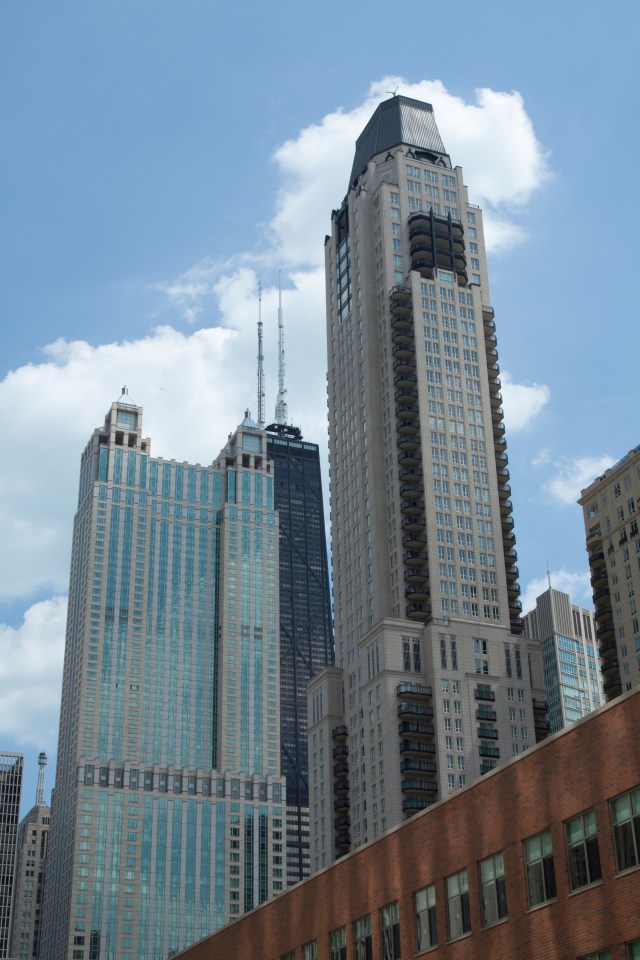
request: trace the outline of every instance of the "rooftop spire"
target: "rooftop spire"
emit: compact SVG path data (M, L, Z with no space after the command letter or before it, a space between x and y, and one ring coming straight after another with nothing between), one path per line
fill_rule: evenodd
M47 763L47 756L45 752L40 752L38 758L38 765L39 767L36 796L36 806L44 806L44 789L45 767Z
M278 391L275 409L275 423L285 425L288 418L288 409L286 400L285 373L284 328L283 319L281 288L281 271L279 271L279 280L278 285L279 295L278 318Z
M258 303L259 307L258 330L258 367L257 374L258 406L258 424L261 429L264 429L265 423L265 397L264 374L263 363L264 359L263 352L263 325L261 317L261 310L262 288L260 280L258 283Z

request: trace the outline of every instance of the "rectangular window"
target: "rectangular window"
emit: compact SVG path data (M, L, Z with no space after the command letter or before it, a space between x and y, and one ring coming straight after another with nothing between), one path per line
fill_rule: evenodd
M308 943L303 946L303 960L317 960L317 941L313 941Z
M601 870L597 836L595 814L593 810L574 818L565 824L569 866L572 889L577 889L601 879Z
M507 916L507 906L503 854L497 854L481 862L479 866L481 895L482 917L482 922L485 927L495 923Z
M381 932L382 960L399 960L401 955L400 950L399 909L397 902L384 907L380 911L380 928Z
M618 871L626 870L636 866L640 863L640 786L634 790L623 794L611 801L611 814L613 826L617 867Z
M436 893L435 886L430 886L415 893L416 941L418 953L437 945L436 906Z
M346 928L343 927L330 933L330 960L346 960L347 955L346 948Z
M555 898L556 894L556 888L551 833L547 830L525 841L525 856L527 880L530 908Z
M366 916L355 921L354 928L355 960L373 960L372 947L371 922L370 916Z
M468 933L471 929L467 871L466 869L446 879L448 932L449 940L454 940Z

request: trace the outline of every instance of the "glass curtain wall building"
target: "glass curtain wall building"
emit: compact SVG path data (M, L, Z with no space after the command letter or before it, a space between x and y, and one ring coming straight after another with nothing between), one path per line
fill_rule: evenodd
M15 880L15 868L24 758L22 754L0 751L0 821L2 828L0 835L0 958L9 958L9 941Z
M549 705L548 720L552 734L574 722L605 702L600 661L596 637L596 625L593 612L572 603L567 594L549 587L536 601L535 608L523 618L525 635L540 642L542 649L545 686Z
M280 776L278 559L278 524L264 434L247 416L210 467L150 457L150 441L142 435L142 411L124 392L90 440L82 456L78 508L74 526L56 787L53 800L41 953L48 960L161 960L284 889L284 782Z
M334 621L336 661L341 670L340 697L332 695L333 673L320 676L310 692L318 747L314 775L334 802L319 815L317 850L312 850L312 865L364 843L430 803L451 793L536 741L536 720L545 715L540 656L536 645L522 639L517 561L494 314L491 305L481 210L469 202L461 168L453 165L439 134L431 105L401 95L381 103L358 139L346 197L331 218L331 234L325 242ZM342 700L343 717L332 730L325 711ZM509 702L517 706L516 723L510 723Z
M309 874L309 795L307 729L307 686L311 678L324 667L333 663L333 644L330 591L319 451L317 444L305 442L298 427L275 423L267 427L267 451L274 470L274 504L279 516L280 544L280 641L282 773L287 783L287 876L289 884L297 882Z

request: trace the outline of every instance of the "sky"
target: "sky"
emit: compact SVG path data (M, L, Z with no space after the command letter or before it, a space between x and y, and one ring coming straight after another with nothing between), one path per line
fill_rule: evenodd
M332 213L346 194L355 140L378 103L394 91L430 101L451 161L462 166L471 197L485 212L491 292L502 368L516 535L525 611L550 582L586 606L591 602L579 491L636 444L638 317L631 290L637 266L633 227L640 213L633 175L639 151L639 88L635 40L640 24L638 4L613 0L604 16L600 5L551 3L515 4L502 0L398 8L373 0L364 7L334 0L306 6L289 2L220 7L209 0L110 0L106 3L1 0L0 5L0 95L2 211L0 241L0 749L26 753L23 810L34 803L38 751L48 752L46 793L53 786L72 527L81 451L124 385L144 411L143 431L154 455L209 464L248 408L256 415L257 287L262 284L268 419L273 417L277 384L277 282L282 271L289 415L307 439L326 447L323 245Z

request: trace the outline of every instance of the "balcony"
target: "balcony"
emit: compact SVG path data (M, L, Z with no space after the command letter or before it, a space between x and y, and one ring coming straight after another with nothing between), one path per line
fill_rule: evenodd
M398 455L398 462L401 466L406 467L413 465L417 465L421 464L422 456L420 449L416 448L415 450L401 450Z
M334 764L333 769L334 776L337 780L349 774L349 764L345 761Z
M601 670L603 676L609 678L615 674L619 674L619 660L614 657L612 658L603 659Z
M599 646L599 651L601 658L611 657L612 656L617 655L617 645L615 640L611 640L604 643Z
M406 516L418 517L419 515L424 514L425 508L425 502L422 500L417 500L403 499L400 508L403 515Z
M434 714L433 707L424 704L403 702L398 704L398 716L405 717L432 718Z
M599 526L596 526L587 536L586 541L588 549L589 549L595 546L599 543L602 543L603 538L601 530Z
M391 337L392 343L397 345L406 344L414 345L414 332L412 324L403 328L399 323L392 330Z
M401 790L404 792L413 792L436 793L438 788L435 781L426 779L421 777L404 777L401 782Z
M409 357L396 357L393 362L393 369L396 374L415 374L416 366L415 358Z
M401 486L399 492L401 497L414 500L420 498L424 493L424 485L421 483L406 483Z
M349 783L347 779L335 780L334 787L334 794L339 798L334 803L334 808L338 810L337 804L349 806L349 801L348 797L349 789Z
M408 757L401 760L400 767L401 772L418 772L430 775L436 775L437 769L435 762L420 758L412 758Z
M398 330L409 329L413 327L413 322L412 309L410 304L402 304L391 308L391 326L392 330Z
M417 388L417 384L418 380L417 375L413 374L403 375L405 374L399 374L394 377L394 386L398 387L413 386Z
M429 603L423 602L412 602L405 607L405 615L407 619L420 622L424 622L429 620L431 616L431 607Z
M417 404L418 400L418 391L414 387L404 386L397 386L395 392L395 397L396 403L413 403Z
M536 733L541 733L546 734L550 733L551 729L551 725L549 721L537 719L534 721L534 725Z
M500 751L498 747L493 744L481 743L479 747L479 753L481 757L500 758Z
M488 773L492 770L496 768L496 762L491 760L482 760L480 769L481 775Z
M428 555L426 551L405 551L403 555L403 560L405 564L420 565L425 564L428 560Z
M402 420L412 420L419 416L419 406L416 404L406 403L396 403L395 411L396 417Z
M611 618L596 629L596 636L599 642L609 640L615 636L615 630L613 620Z
M350 834L346 833L338 833L335 838L335 842L336 848L345 848L351 846L351 838Z
M413 722L404 719L399 725L399 735L410 734L416 737L423 737L432 738L434 735L434 726L428 723L419 721Z
M399 420L397 427L397 431L399 435L400 439L416 438L420 430L420 424L419 420L416 419L412 420Z
M336 759L342 757L348 757L349 753L349 747L345 744L334 746L333 751L333 758Z
M398 697L415 700L432 699L432 690L431 686L417 683L407 682L402 682L398 684L396 692Z
M407 285L394 285L389 291L389 297L392 304L396 304L407 303L411 298L411 287Z
M612 608L610 604L606 604L600 607L596 607L595 614L595 619L599 624L599 622L612 617Z
M607 562L606 561L605 555L603 550L597 550L589 555L589 564L593 569L597 569Z
M346 724L342 724L334 728L332 732L332 738L335 740L345 740L348 736L348 728Z
M400 753L403 755L414 755L418 756L426 754L433 755L436 751L436 746L432 743L416 740L402 740L400 743Z
M411 603L418 602L418 603L426 601L429 599L429 588L426 586L417 584L405 588L405 599Z
M345 796L341 796L334 800L334 811L337 813L344 810L348 810L350 807L350 802L349 797Z
M490 687L483 685L478 685L474 691L474 696L476 700L495 701L495 692L492 691Z
M547 700L541 700L533 697L532 702L534 713L548 713L549 707Z
M428 581L428 572L422 567L418 567L416 568L406 568L404 572L405 583L422 585Z
M592 587L596 587L600 583L608 583L608 574L606 570L601 570L592 576L590 580Z
M496 721L497 717L497 714L495 710L489 707L483 706L479 706L476 711L476 718L479 720Z
M395 343L391 351L392 355L395 360L405 361L415 357L415 345L413 341L409 343Z
M340 816L335 818L334 825L337 829L350 827L350 816Z
M499 734L497 729L490 726L481 724L477 729L477 733L478 737L490 739L498 739Z
M403 536L402 543L404 547L413 546L419 547L426 546L427 542L426 534L418 533L413 534L409 533Z
M419 812L430 806L433 801L425 798L424 799L416 797L403 797L402 808L403 812L411 815L412 814Z
M622 686L621 680L619 675L617 675L604 682L603 687L604 691L607 695L612 694L614 690L619 689L621 690Z
M416 452L420 445L420 440L417 434L413 436L402 435L398 438L397 443L399 450L408 453Z
M421 482L423 477L423 472L422 467L418 466L407 467L400 470L398 475L400 483L409 482Z

